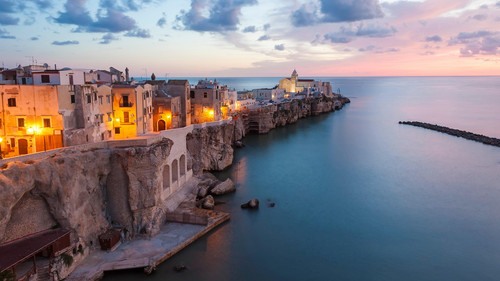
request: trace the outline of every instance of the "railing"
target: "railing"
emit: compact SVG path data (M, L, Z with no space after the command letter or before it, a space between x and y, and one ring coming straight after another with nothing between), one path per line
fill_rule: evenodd
M119 107L133 107L133 103L131 102L120 102L119 105Z

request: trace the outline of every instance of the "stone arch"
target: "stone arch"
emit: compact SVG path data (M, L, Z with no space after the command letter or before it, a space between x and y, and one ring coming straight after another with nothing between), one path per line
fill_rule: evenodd
M163 169L163 189L169 188L170 186L170 169L169 165L165 165Z
M185 155L182 155L180 158L179 162L180 168L180 176L184 176L186 172L186 159Z
M178 169L178 162L176 158L174 161L173 159L172 166L172 174L171 172L172 179L172 183L177 181L179 176Z
M157 124L158 130L158 131L162 131L166 129L166 122L164 120L160 119L159 121L158 119L158 126Z

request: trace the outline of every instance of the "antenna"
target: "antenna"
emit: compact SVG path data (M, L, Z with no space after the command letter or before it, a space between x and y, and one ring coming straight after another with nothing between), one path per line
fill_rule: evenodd
M35 61L36 61L34 57L35 56L24 56L27 58L31 58L32 64L33 65L35 65Z

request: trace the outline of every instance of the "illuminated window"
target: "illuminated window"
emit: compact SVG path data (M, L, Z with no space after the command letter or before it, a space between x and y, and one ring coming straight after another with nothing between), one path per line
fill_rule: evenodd
M19 118L17 119L18 123L18 128L24 128L25 126L25 119L23 118Z
M129 112L124 112L124 121L122 122L126 123L129 123Z
M51 119L49 118L43 118L43 122L44 128L50 128L51 126Z
M16 107L16 98L9 98L8 101L8 107Z

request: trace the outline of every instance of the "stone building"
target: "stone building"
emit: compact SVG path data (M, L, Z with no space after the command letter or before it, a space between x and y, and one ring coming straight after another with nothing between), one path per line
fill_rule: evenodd
M332 98L333 94L331 84L328 82L317 81L313 79L299 79L299 76L296 70L294 70L290 78L284 78L280 80L278 88L285 90L285 98L293 97L293 93L303 93L309 96L313 96L324 95Z
M152 96L153 94L151 85L126 85L118 84L116 85L112 85L113 107L113 117L114 139L124 139L139 136L137 135L146 134L153 131L153 123Z
M52 86L10 85L0 85L1 100L2 98L0 121L1 153L3 157L9 157L48 150L61 147L63 146L63 118L59 112L58 103L58 92L56 87Z
M222 86L216 81L206 80L200 80L196 86L191 89L190 96L191 94L192 118L192 122L196 124L208 122L217 121L224 119L224 115L222 106L225 102L224 97L228 95L228 90L227 86Z
M181 119L181 98L177 96L178 97L173 97L169 95L163 90L158 90L153 98L153 130L154 132L177 128L180 128L182 124Z
M184 127L188 126L192 124L192 103L190 93L190 83L186 80L176 80L170 79L166 86L166 93L171 96L180 98L181 106L181 126Z

